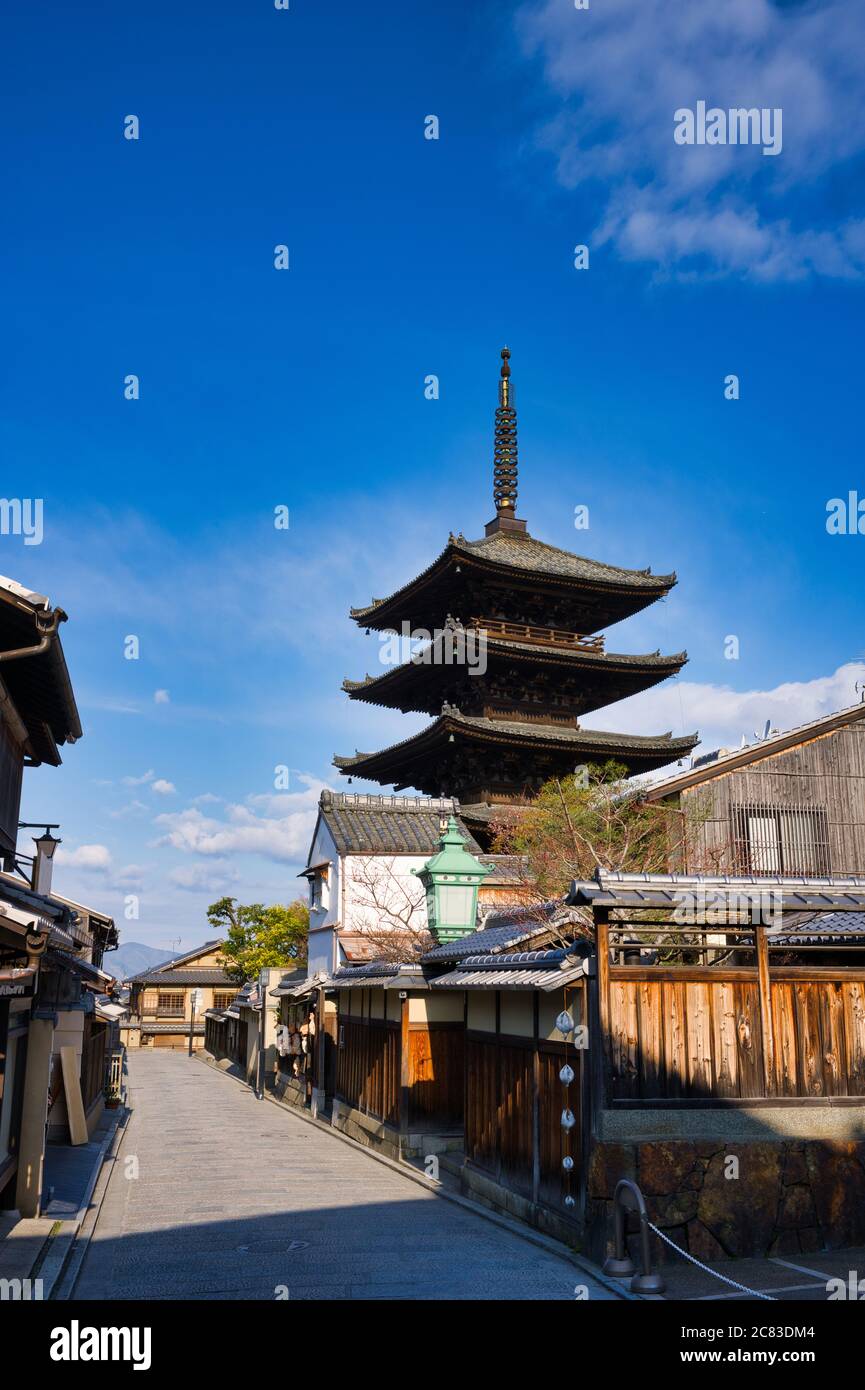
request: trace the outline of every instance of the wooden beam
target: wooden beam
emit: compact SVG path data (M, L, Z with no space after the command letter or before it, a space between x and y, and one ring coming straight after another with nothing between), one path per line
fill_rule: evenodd
M770 1097L775 1091L774 1042L772 1021L771 984L765 927L761 924L755 924L755 930L762 1041L763 1071L765 1092Z
M540 1066L539 1039L539 995L536 989L533 995L533 1036L534 1042L533 1053L532 1088L532 1200L537 1205L540 1195Z
M410 1079L409 1022L409 1000L407 992L401 1000L400 1078L399 1126L401 1133L407 1134L409 1126Z
M594 1064L595 1094L593 1100L593 1122L598 1110L608 1105L611 1086L611 1054L609 982L610 975L609 956L609 908L596 906L593 911L596 933L597 966L596 995L596 1022L594 1027L590 1027L590 1051L594 1051ZM594 1036L596 1027L598 1036Z

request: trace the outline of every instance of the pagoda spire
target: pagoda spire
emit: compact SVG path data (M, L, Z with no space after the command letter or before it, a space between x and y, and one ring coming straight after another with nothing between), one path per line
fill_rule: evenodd
M494 440L494 502L497 516L486 527L487 536L502 531L526 533L526 523L516 517L518 482L517 420L513 385L511 381L510 350L506 345L501 351L502 362L498 390L499 403L495 413Z

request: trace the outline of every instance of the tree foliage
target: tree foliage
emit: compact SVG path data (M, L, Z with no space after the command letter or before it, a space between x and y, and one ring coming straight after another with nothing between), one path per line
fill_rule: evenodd
M309 917L309 907L299 899L287 905L239 904L234 898L224 897L207 908L208 921L216 933L224 938L221 953L222 965L230 979L238 984L257 977L261 968L273 966L300 967L306 964Z
M602 765L590 765L583 776L547 781L533 800L515 808L503 808L495 826L494 852L523 857L525 880L538 900L550 900L567 891L571 880L591 878L598 867L614 871L666 872L677 863L693 863L694 856L683 839L693 836L695 827L667 805L645 801L641 787L628 781L625 768L611 760Z

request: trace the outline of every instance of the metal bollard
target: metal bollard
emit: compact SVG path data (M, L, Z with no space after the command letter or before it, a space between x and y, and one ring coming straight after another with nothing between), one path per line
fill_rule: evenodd
M614 1195L615 1255L607 1258L603 1266L604 1272L618 1278L631 1277L630 1290L635 1293L661 1294L666 1286L660 1275L652 1273L650 1256L648 1219L644 1199L638 1186L632 1180L622 1179L617 1183ZM642 1273L637 1274L634 1263L627 1254L625 1239L625 1217L627 1211L637 1211L640 1221L640 1232Z

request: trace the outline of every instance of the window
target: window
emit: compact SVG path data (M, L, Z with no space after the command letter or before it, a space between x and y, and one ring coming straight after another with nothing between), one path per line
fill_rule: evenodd
M219 1010L226 1009L230 1006L235 996L233 992L214 992L214 1008Z
M743 803L732 807L731 812L735 867L737 872L758 875L775 875L828 876L831 872L826 809L820 806L793 805L782 807L753 803Z
M167 1015L173 1017L183 1017L185 1012L185 997L183 993L169 993L159 992L156 1011L161 1015Z

